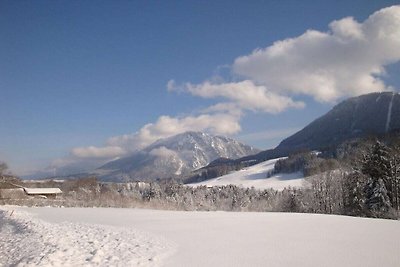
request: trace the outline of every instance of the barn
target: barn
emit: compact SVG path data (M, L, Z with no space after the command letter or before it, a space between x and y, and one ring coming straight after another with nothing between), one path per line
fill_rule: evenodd
M63 192L58 188L34 188L24 187L23 184L14 177L10 176L2 176L0 182L0 199L23 199L35 197L42 198L46 198L55 199L59 195Z
M57 196L58 195L62 194L62 191L58 188L28 188L24 187L23 189L28 196L40 197L44 198L48 198L55 199Z

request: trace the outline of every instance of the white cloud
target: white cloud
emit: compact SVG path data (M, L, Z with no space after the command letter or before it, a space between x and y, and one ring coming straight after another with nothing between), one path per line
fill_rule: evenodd
M329 25L331 32L321 32L313 30L309 30L299 37L278 41L272 45L263 49L258 49L248 55L237 58L232 66L234 73L252 80L257 83L264 85L270 90L278 94L293 95L303 94L312 96L319 101L333 101L345 96L350 96L389 89L383 82L382 77L385 73L385 65L400 61L400 6L393 6L374 13L364 23L359 23L350 17L335 21Z
M352 17L348 17L340 20L336 20L330 23L330 27L334 35L340 38L344 41L348 40L349 39L358 39L360 40L365 38L365 37L362 30L362 25L356 21Z
M177 156L177 154L176 152L166 148L167 147L161 146L163 147L156 148L150 151L149 154L155 156L166 157L173 158Z
M107 144L110 146L118 146L128 150L129 151L134 151L143 148L148 145L161 138L165 138L171 136L187 131L206 131L215 134L229 135L236 133L241 130L239 122L240 117L231 114L221 113L214 114L202 114L198 116L188 116L181 118L176 118L168 116L162 116L154 123L145 124L138 132L131 134L113 137L108 140Z
M91 157L82 158L76 157L71 154L63 158L56 159L43 171L42 176L61 176L65 175L76 174L86 172L95 169L109 161L113 158L98 158L94 157L90 158Z
M207 81L201 84L195 85L188 83L185 86L187 91L188 91L194 95L206 98L215 98L222 97L227 99L232 102L220 103L212 107L211 110L225 110L230 112L239 109L255 111L260 111L270 113L278 113L288 108L300 108L304 107L304 103L300 102L294 102L291 98L277 94L268 90L265 86L258 86L249 80L244 80L246 81L217 84L211 83Z
M122 148L117 146L113 146L99 147L90 146L88 147L81 147L73 148L71 152L72 155L79 158L111 158L120 156L125 154L127 152Z
M175 81L176 80L169 80L167 83L166 88L167 86L167 91L170 92L179 92L183 91L183 88L178 86Z
M170 80L167 84L168 91L180 92L185 91L204 98L217 98L227 99L227 102L221 102L211 107L205 111L218 111L247 110L271 113L278 113L289 108L303 108L304 103L294 101L291 97L298 95L309 95L322 102L331 102L343 97L390 89L381 79L385 74L385 66L400 60L400 6L393 6L374 13L368 19L361 23L350 17L334 21L329 24L330 31L324 32L309 30L300 36L275 42L274 44L263 49L257 49L249 55L238 57L232 65L233 72L245 79L238 82L214 82L206 81L200 84L187 83L183 85L177 85L174 80Z

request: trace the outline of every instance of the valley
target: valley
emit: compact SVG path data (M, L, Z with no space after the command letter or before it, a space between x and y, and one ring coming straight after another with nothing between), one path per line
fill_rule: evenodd
M2 0L0 4L0 190L0 267L91 267L193 267L381 267L400 267L400 6L398 0L302 1L56 1L50 0L22 1Z

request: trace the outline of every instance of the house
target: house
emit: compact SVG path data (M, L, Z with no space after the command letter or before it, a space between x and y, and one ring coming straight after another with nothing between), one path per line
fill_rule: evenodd
M28 188L24 187L23 189L28 196L31 196L45 198L50 198L54 199L58 196L56 195L62 194L62 191L58 188Z

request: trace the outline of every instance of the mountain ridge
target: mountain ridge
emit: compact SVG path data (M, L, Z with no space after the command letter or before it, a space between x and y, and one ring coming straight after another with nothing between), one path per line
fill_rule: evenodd
M336 145L348 139L360 137L368 135L384 134L400 128L400 94L393 92L384 92L380 93L372 93L350 98L341 102L333 107L329 112L318 118L296 133L283 140L275 149L283 149L287 148L294 149L320 149L325 146L330 145Z
M92 174L98 176L100 180L111 181L118 181L139 180L148 181L160 179L179 177L192 171L205 166L212 161L221 157L236 159L247 155L254 154L261 151L252 147L241 143L233 139L221 136L213 136L209 134L200 132L189 131L177 135L162 139L156 141L142 150L126 157L109 162L95 170Z

